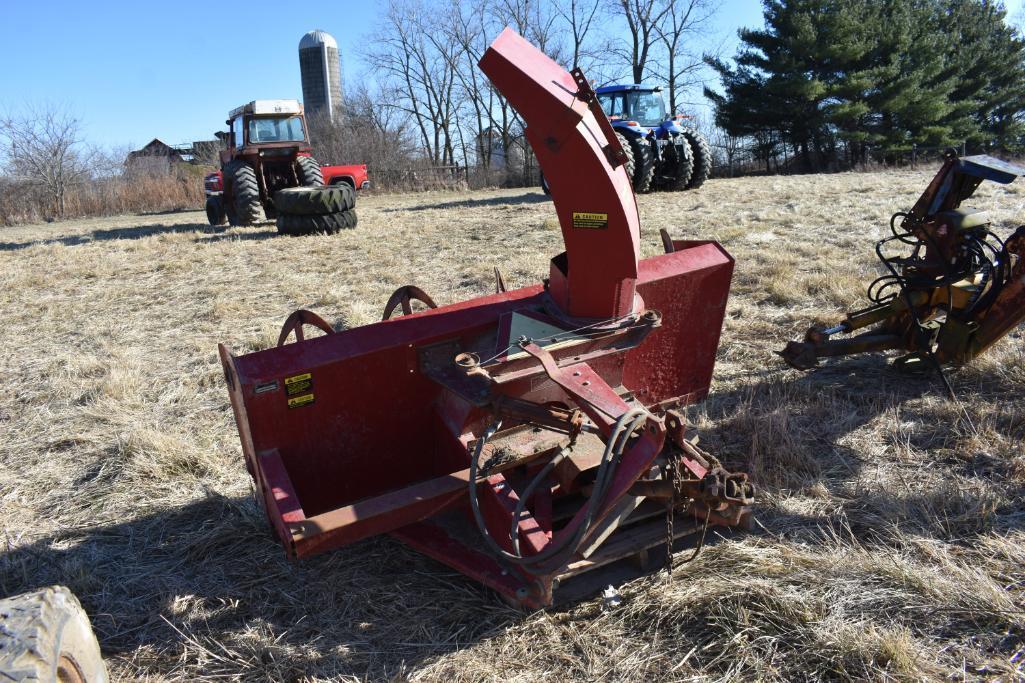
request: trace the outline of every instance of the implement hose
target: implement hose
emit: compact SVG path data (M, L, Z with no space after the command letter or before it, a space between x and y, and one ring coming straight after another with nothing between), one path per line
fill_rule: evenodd
M570 454L571 447L562 448L534 477L521 495L514 514L510 534L514 552L510 553L500 546L491 535L481 514L477 492L478 461L486 443L500 429L501 421L494 422L487 428L478 441L471 460L468 488L471 507L477 525L489 549L501 558L518 565L534 565L546 562L566 551L571 552L576 551L585 535L592 525L594 518L604 501L629 438L647 420L649 413L642 408L633 408L621 416L613 426L597 471L592 492L588 502L584 519L574 534L550 543L541 551L534 555L524 556L519 551L518 524L527 501L540 484L560 462Z

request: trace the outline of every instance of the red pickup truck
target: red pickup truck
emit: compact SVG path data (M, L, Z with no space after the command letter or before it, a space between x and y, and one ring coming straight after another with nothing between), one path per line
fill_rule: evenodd
M359 165L337 165L321 167L325 185L332 185L340 183L349 184L356 191L370 187L366 164ZM219 170L204 176L204 191L207 196L220 194L223 190L222 174Z

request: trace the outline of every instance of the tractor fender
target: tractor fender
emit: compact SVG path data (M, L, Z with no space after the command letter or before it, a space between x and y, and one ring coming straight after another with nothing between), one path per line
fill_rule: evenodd
M675 135L683 133L686 130L674 120L663 122L659 128L660 133L664 133L667 135Z
M630 138L646 137L652 132L650 128L639 126L630 126L624 121L613 121L612 124L614 130Z

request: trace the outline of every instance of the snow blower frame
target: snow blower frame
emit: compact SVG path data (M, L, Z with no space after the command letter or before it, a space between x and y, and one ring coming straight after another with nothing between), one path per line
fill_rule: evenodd
M551 185L566 250L552 259L549 279L543 284L506 292L497 272L497 294L439 307L415 287L403 287L390 299L385 321L339 332L309 311L296 311L285 323L278 347L235 357L221 344L220 353L248 468L273 527L291 556L303 558L385 532L488 586L515 604L535 609L559 600L581 596L638 570L636 559L650 565L647 550L714 526L745 526L754 492L745 475L727 472L686 435L682 408L708 393L734 262L716 242L674 241L662 234L667 254L639 261L639 223L635 199L623 166L624 153L581 72L569 73L508 28L485 53L479 66L526 121L528 138ZM317 326L326 334L305 340L303 325ZM429 309L411 314L410 299L425 301ZM406 316L386 319L400 303Z

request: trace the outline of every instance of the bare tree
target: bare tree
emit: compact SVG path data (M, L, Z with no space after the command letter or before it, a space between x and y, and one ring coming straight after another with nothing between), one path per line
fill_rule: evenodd
M561 49L557 24L558 15L547 0L490 0L490 5L487 9L499 22L510 26L550 57L557 61L561 61Z
M675 114L682 104L680 96L682 90L696 82L698 76L706 67L701 51L689 50L685 45L686 39L692 38L696 44L700 32L705 29L719 8L718 0L668 0L667 9L662 21L656 23L653 27L665 52L665 69L664 78L668 86L670 112Z
M604 0L557 0L554 5L555 11L565 22L568 26L571 42L571 53L570 68L575 69L581 67L581 59L586 53L587 38L598 15L598 11Z
M419 132L425 155L435 164L450 164L454 162L455 92L456 77L453 67L458 47L440 38L443 34L443 14L434 12L423 0L390 0L380 33L373 42L375 46L368 56L369 64L398 97L386 105L407 112Z
M712 125L706 136L710 143L713 153L714 165L720 168L716 175L725 175L732 178L735 173L737 164L742 161L746 154L745 139L739 136L732 135L720 127ZM725 173L721 170L725 166Z
M450 20L445 36L459 47L455 71L459 84L458 100L464 103L458 113L461 123L458 127L463 160L468 166L474 158L487 177L491 167L491 144L485 144L491 129L492 116L497 94L489 82L478 69L477 65L488 45L489 28L479 8L464 0L450 0L449 10ZM472 136L472 150L466 139ZM463 130L468 127L469 133Z
M309 117L311 139L319 162L324 164L367 163L376 186L384 186L414 163L413 156L417 147L408 132L409 115L400 109L384 104L395 101L395 94L378 86L370 87L362 82L346 92L344 115L333 120L321 113Z
M0 141L9 171L14 175L42 185L52 207L53 217L64 217L68 190L88 175L91 155L81 142L81 122L65 108L50 104L37 107L29 107L20 115L7 115L0 120Z
M648 62L656 45L661 24L677 0L613 0L614 6L626 21L629 38L629 48L624 55L630 63L634 83L642 83Z

